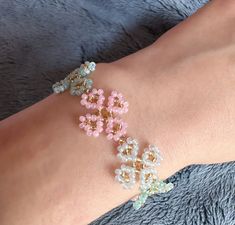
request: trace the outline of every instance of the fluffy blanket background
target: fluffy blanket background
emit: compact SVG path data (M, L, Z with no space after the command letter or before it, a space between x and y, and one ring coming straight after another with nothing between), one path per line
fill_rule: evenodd
M132 0L128 1L120 0L33 0L0 0L0 79L0 118L3 119L15 113L47 96L51 93L51 85L77 66L86 59L93 60L97 62L112 61L147 46L163 33L193 13L207 2L204 0ZM136 211L132 209L130 201L106 214L92 223L93 225L100 224L118 225L123 224L147 224L166 225L196 224L235 225L235 163L205 166L193 166L186 168L169 179L176 184L175 190L169 193L151 198L143 209Z

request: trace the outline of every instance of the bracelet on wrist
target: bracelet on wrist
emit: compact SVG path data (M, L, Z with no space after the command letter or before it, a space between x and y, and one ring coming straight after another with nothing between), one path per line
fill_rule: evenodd
M171 183L166 183L158 178L157 168L163 159L160 151L156 145L151 144L146 147L141 155L138 141L132 137L127 136L127 123L121 119L121 115L127 113L129 105L122 94L117 91L112 91L107 99L105 99L103 89L92 88L93 82L90 76L95 69L96 63L87 61L72 72L64 79L56 83L51 87L56 94L62 93L67 90L73 95L81 96L80 104L90 111L85 115L79 118L80 122L79 127L85 131L88 136L98 137L102 132L106 133L108 140L114 140L117 151L117 157L122 163L121 167L115 170L115 179L126 189L131 189L139 180L140 182L139 188L140 192L137 198L134 199L133 208L138 209L143 206L148 196L155 194L164 193L169 191L175 186Z

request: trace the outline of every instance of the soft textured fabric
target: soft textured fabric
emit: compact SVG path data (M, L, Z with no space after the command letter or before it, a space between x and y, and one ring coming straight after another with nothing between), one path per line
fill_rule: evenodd
M206 0L133 0L129 1L119 0L20 0L0 0L0 79L0 119L5 118L51 94L51 85L77 66L86 59L98 62L106 62L114 60L138 50L148 45L166 31L189 16L206 3ZM214 225L235 225L235 162L220 165L200 166L191 166L179 172L169 179L176 185L175 190L149 199L145 207L138 211L133 210L130 202L114 209L92 223L94 225L102 224L117 225L122 224L133 225L145 224L168 225L194 224L201 225L207 224Z

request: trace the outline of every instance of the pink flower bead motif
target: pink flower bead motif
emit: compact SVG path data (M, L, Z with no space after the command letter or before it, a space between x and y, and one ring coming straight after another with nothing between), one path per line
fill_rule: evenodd
M112 91L110 96L108 98L107 105L104 104L105 99L104 95L104 91L101 89L92 89L89 93L85 93L82 95L81 104L88 109L96 110L94 115L88 114L80 117L81 125L80 123L80 128L84 129L89 136L93 136L97 137L104 129L107 134L107 138L110 140L112 139L117 142L120 138L120 137L126 134L127 127L127 123L126 123L120 118L118 116L128 111L128 102L124 98L122 94L116 91ZM106 128L103 127L106 125Z
M128 127L127 123L120 119L116 117L114 118L112 118L108 119L107 124L106 130L105 130L108 135L107 134L107 139L109 140L114 139L112 140L117 141L121 138L120 137L126 134L127 127Z
M108 108L107 106L108 111L110 111L117 114L123 114L128 112L128 105L129 105L127 101L126 102L122 94L117 92L118 91L112 91L110 96L108 98Z
M98 137L99 135L103 130L103 122L101 117L100 116L92 115L88 113L84 116L80 116L80 118L79 118L81 122L79 126L83 129L85 130L87 135L90 136Z
M104 91L101 89L91 89L93 90L89 93L88 94L84 93L81 97L82 97L81 104L85 106L88 109L99 109L103 107L103 103L105 99L104 94L103 96Z

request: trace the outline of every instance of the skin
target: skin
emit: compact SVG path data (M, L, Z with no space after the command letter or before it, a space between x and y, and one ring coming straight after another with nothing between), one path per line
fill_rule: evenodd
M154 43L148 47L115 62L107 64L103 63L98 65L93 77L95 87L104 89L107 93L114 89L120 91L128 101L130 105L128 114L124 115L123 119L129 123L128 134L138 139L142 149L149 143L154 143L160 148L164 158L162 165L158 169L160 178L164 179L186 166L197 163L203 164L225 162L235 160L235 89L235 3L231 0L224 1L219 0L211 2L188 19L169 31ZM78 116L86 114L87 110L80 106L78 97L71 97L67 92L60 95L52 95L38 103L0 122L0 224L25 225L54 224L61 225L86 224L97 218L106 212L128 200L139 192L137 187L129 191L124 190L113 178L114 174L114 169L120 167L114 146L102 135L98 138L92 138L87 136L79 129L77 121Z

